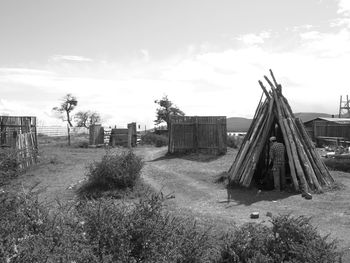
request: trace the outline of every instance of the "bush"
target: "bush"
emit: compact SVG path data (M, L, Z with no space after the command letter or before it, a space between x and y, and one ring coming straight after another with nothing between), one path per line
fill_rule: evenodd
M221 259L217 262L293 262L297 263L328 262L340 262L341 255L337 250L336 241L327 242L327 237L321 237L316 230L310 223L310 218L302 217L292 217L288 215L274 217L271 221L273 227L269 227L259 224L246 224L234 231L232 235L226 237L225 244L221 252Z
M157 147L160 147L168 145L168 137L161 135L159 135L152 133L149 132L144 135L141 136L141 144L153 145Z
M7 183L9 179L16 177L18 173L18 168L19 164L17 160L17 156L16 152L12 149L0 149L0 186L5 184Z
M37 196L34 192L24 193L12 193L6 192L1 194L0 199L0 262L70 262L78 257L83 250L84 246L80 244L81 236L77 227L77 220L73 217L69 217L67 211L61 213L57 211L50 216L49 212L43 205L38 202Z
M80 196L91 197L97 197L104 191L118 189L125 189L134 187L138 180L140 176L140 172L143 166L143 162L140 157L137 156L131 151L113 155L109 151L103 156L101 161L92 163L88 168L87 176L88 180L78 189L78 193Z
M162 204L163 198L159 195L148 195L131 206L126 204L116 203L111 200L101 199L88 203L83 204L80 210L81 217L85 221L84 227L86 234L86 238L93 252L93 257L99 258L101 262L208 262L211 253L213 252L212 245L208 232L203 231L193 223L176 217L172 217L168 214L162 211Z
M235 149L239 148L243 140L242 137L234 135L227 135L227 146Z
M323 159L325 164L329 169L346 172L350 172L350 160L348 159L343 159L329 158L325 158L327 159Z
M91 201L84 201L73 207L62 207L58 210L50 213L48 209L39 203L35 194L7 194L0 195L0 229L1 233L0 240L0 262L62 262L66 263L103 262L109 263L118 262L209 262L210 255L213 251L213 246L208 232L198 227L191 221L170 216L162 210L163 197L159 195L149 195L132 204L118 203L110 199L102 199Z
M36 193L0 193L0 262L49 262L80 263L89 262L93 263L102 262L108 263L117 262L220 262L291 262L295 263L310 262L341 262L341 255L337 251L335 241L328 242L326 237L321 237L310 223L310 219L302 217L279 216L272 219L270 227L260 224L246 224L222 238L221 242L214 238L210 230L201 228L192 220L172 216L163 209L164 196L160 195L149 194L134 203L117 202L111 199L86 200L79 202L74 206L62 206L56 211L50 211L38 202Z

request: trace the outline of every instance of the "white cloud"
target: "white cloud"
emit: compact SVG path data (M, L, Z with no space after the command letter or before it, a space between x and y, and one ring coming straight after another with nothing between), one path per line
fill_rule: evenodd
M252 34L247 34L239 36L237 39L247 45L251 45L249 46L262 44L264 43L266 39L270 38L271 34L271 33L267 31L263 31L262 33L256 34L250 33Z
M88 109L97 111L108 118L104 122L111 125L124 126L133 120L143 125L152 126L155 115L155 100L166 94L184 111L190 115L218 115L252 117L262 92L257 81L267 74L269 67L273 69L279 82L283 85L283 90L294 111L315 111L331 113L337 112L339 96L347 94L350 83L347 72L350 67L350 34L347 28L341 27L327 33L318 32L313 26L302 26L291 33L291 37L299 39L299 45L289 50L280 48L281 36L273 32L265 32L240 36L241 47L222 50L205 45L205 47L192 45L183 53L161 61L151 60L147 50L140 51L139 61L135 61L127 66L113 62L77 63L49 63L43 70L21 69L0 69L0 86L15 87L22 90L31 89L32 92L38 91L38 104L29 104L25 96L14 96L10 99L17 104L3 104L2 109L11 109L11 113L23 114L30 111L48 120L52 119L51 108L57 105L60 98L68 92L78 96L78 110ZM0 89L1 97L6 98L12 92L8 89ZM275 43L274 49L270 48L271 43Z
M49 59L56 62L92 62L93 60L93 59L85 57L73 55L54 55Z
M339 8L338 9L338 13L346 15L350 15L350 1L348 0L338 0L338 4Z

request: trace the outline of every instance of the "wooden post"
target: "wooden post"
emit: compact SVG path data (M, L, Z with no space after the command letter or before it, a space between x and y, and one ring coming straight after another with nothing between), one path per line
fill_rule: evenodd
M128 124L128 137L127 146L130 150L132 146L132 140L133 128L131 124Z
M198 117L196 117L194 118L193 131L193 144L195 152L198 152Z

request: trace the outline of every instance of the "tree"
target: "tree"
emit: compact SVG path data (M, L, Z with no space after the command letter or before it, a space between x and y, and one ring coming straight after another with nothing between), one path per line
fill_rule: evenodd
M71 115L71 112L74 110L78 103L77 98L71 94L66 94L62 99L61 103L59 107L54 107L52 110L60 114L60 117L62 120L67 122L68 140L68 145L72 144L71 143L70 136L70 127L73 127Z
M89 126L93 125L100 122L101 121L101 117L99 113L90 111L79 111L76 115L75 113L75 118L77 121L77 127L82 127L89 128Z
M163 122L166 122L168 129L170 128L170 117L173 116L184 116L185 114L184 112L180 110L177 106L173 104L173 102L169 100L167 96L165 94L162 99L158 100L155 100L155 103L159 105L159 107L156 111L156 115L157 119L154 121L157 125Z

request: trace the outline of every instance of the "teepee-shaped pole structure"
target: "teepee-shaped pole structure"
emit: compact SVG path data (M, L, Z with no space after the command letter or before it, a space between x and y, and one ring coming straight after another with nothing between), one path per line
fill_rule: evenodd
M334 181L331 175L321 159L313 143L309 137L301 120L295 117L287 100L282 94L282 86L276 82L273 72L270 70L272 81L266 76L264 77L270 87L270 91L265 87L262 81L258 81L266 97L264 101L260 101L251 125L239 150L234 162L229 171L229 178L230 184L238 184L247 187L250 185L254 176L257 172L260 163L266 161L262 157L269 138L275 131L276 124L279 127L286 150L289 169L295 191L304 191L315 190L322 191L322 187L331 185Z

